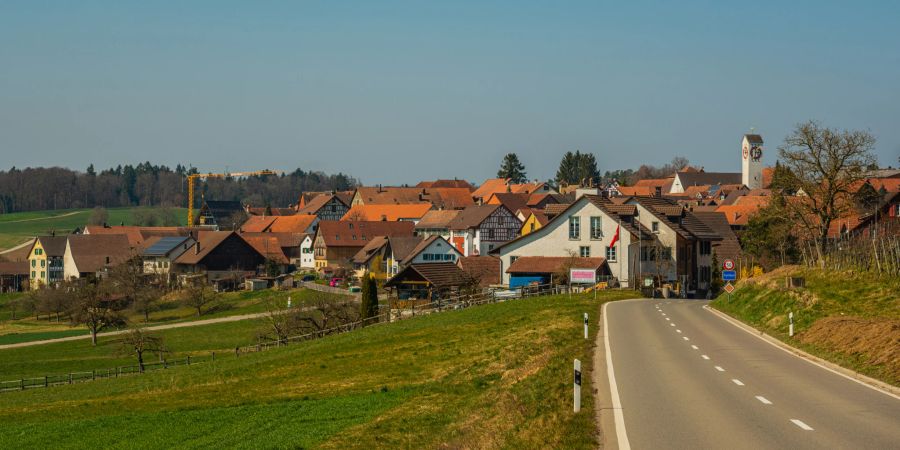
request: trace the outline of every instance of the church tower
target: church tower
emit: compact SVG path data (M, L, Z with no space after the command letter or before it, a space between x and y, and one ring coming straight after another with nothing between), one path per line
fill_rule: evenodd
M742 184L751 189L758 189L763 187L762 172L763 167L762 163L763 141L762 137L757 134L745 134L742 143Z

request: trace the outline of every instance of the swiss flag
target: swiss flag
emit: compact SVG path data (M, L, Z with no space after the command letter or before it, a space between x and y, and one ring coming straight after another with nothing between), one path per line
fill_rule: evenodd
M614 236L613 236L610 244L609 247L613 247L615 245L619 238L619 231L620 227L618 225L615 233Z

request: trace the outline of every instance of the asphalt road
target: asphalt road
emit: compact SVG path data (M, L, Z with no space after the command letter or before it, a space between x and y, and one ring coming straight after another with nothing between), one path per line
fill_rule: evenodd
M674 449L723 448L736 449L799 448L900 449L900 400L851 380L783 351L704 309L705 301L637 300L607 304L608 336L617 392L620 398L627 441L634 449Z

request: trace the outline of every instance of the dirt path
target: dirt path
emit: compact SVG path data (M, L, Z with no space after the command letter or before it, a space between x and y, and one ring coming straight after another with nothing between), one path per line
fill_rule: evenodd
M201 320L168 324L158 325L146 327L147 330L163 330L206 325L246 320L262 317L269 313L256 313L252 314L248 314ZM87 339L91 338L89 334L75 336L26 342L12 344L0 345L0 350L55 343ZM97 337L112 336L122 334L131 330L120 330L102 333L98 333Z
M7 221L0 222L0 224L19 223L24 222L45 220L61 218L83 213L85 211L74 211L58 215L45 217L41 217L28 219L21 219L17 220Z

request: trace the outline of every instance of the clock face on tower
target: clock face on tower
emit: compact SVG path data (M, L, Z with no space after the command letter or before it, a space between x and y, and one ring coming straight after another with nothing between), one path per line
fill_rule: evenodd
M743 159L747 159L749 155L749 150L746 146L742 149L742 153Z
M762 155L762 148L758 146L753 146L750 150L750 157L751 157L753 161L758 161L761 159Z

